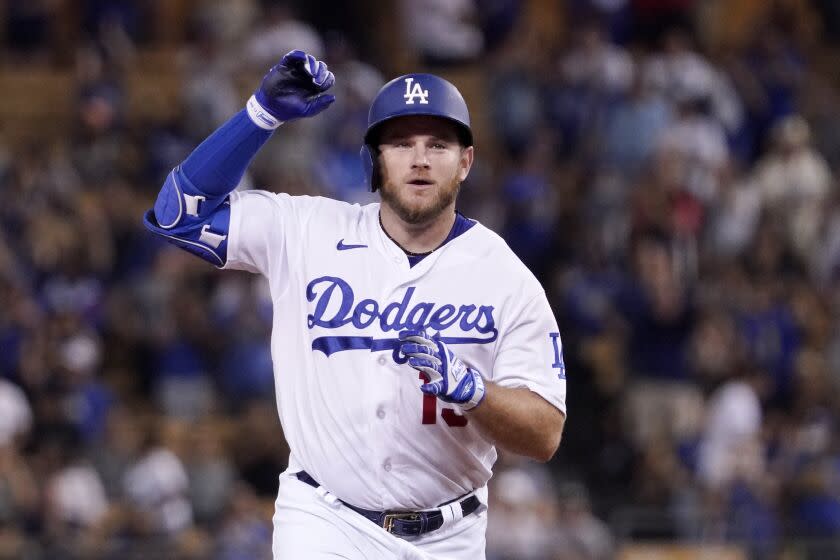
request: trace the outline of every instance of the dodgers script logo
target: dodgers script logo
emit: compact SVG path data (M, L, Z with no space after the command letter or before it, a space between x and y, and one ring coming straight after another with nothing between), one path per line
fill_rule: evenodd
M419 82L412 84L414 80L413 76L405 79L406 89L404 97L406 100L405 105L414 104L415 97L419 98L419 104L429 104L428 98L429 94L428 90L423 90Z
M373 299L363 299L357 302L352 287L342 278L330 276L323 276L313 280L307 285L306 294L307 300L314 303L313 311L307 317L308 328L335 329L349 325L361 330L376 324L383 333L393 332L395 336L388 338L375 338L371 336L321 336L313 339L312 349L321 351L327 356L340 351L362 349L373 351L393 350L395 360L401 363L406 361L405 357L399 356L399 332L404 330L425 329L438 332L437 337L447 344L487 344L495 341L498 335L493 314L494 306L468 304L457 306L450 304L437 305L431 302L413 301L416 287L409 287L400 301L381 303ZM458 328L465 334L474 334L474 336L441 336L440 332L448 328Z

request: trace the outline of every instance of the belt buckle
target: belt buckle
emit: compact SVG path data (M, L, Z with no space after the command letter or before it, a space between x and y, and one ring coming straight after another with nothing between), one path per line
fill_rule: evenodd
M395 513L386 513L383 518L382 527L389 533L393 533L393 528L395 520L418 521L422 519L421 514L414 512L397 512Z

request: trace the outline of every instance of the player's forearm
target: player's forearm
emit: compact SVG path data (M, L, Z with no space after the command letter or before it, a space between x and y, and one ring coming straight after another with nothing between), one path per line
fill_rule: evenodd
M471 422L475 422L482 434L504 450L545 462L553 456L559 446L565 419L564 414L537 394L525 388L505 388L485 380L485 397L479 406L466 413Z
M204 195L212 197L222 197L235 189L254 156L270 137L272 132L256 125L244 108L226 122L200 144L181 164L180 170L193 186Z

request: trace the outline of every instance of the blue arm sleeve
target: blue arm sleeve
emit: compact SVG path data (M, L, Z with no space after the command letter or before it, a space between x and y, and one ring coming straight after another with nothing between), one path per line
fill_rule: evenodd
M244 108L202 142L185 160L168 175L153 208L144 215L144 225L151 231L162 236L172 243L218 266L223 266L227 258L227 238L229 230L230 204L223 204L231 191L235 189L250 162L273 132L255 126Z
M192 152L180 166L183 174L197 190L207 197L224 197L236 187L254 156L273 133L258 127L248 117L247 111L243 109L229 120L206 139Z

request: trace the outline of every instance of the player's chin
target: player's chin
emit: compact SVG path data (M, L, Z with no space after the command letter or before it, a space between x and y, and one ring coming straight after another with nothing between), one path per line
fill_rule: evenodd
M415 224L421 224L426 223L434 219L440 213L439 202L435 199L430 199L418 200L412 197L405 197L392 206L397 213L406 223Z
M427 203L423 204L414 204L408 203L403 205L403 217L406 222L416 224L421 224L429 221L434 218L437 212L435 205Z
M451 192L444 190L437 184L431 185L427 188L410 189L403 184L397 188L393 185L387 185L381 191L383 203L389 205L400 217L404 222L412 224L422 224L433 220L450 205L457 192L457 187Z
M395 192L393 198L401 205L412 210L421 211L425 208L435 206L440 198L440 193L436 188L432 187L415 188L409 185L407 188L402 188Z

